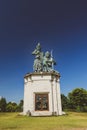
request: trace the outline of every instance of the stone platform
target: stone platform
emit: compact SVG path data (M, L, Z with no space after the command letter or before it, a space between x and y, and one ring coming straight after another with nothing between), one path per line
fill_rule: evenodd
M56 72L32 72L34 73L29 73L25 75L24 80L24 99L23 114L25 115L29 114L27 115L36 116L50 116L54 115L59 116L57 115L62 115L61 99L60 90L60 74Z

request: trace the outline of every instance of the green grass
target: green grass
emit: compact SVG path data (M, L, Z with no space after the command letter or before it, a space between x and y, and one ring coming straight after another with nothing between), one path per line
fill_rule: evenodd
M87 113L81 113L69 112L68 115L55 117L33 117L21 116L17 114L19 113L0 113L0 130L87 130Z

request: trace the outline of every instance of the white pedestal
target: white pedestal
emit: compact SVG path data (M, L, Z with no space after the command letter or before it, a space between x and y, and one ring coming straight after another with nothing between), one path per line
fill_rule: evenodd
M24 80L24 101L23 114L25 115L30 114L32 116L48 116L55 115L59 116L57 115L62 115L61 99L60 92L60 74L55 72L43 72L39 73L35 72L34 73L30 73L25 75ZM37 99L36 95L39 95L43 97L42 101L42 105L40 109L39 108L37 103ZM44 95L48 96L47 97L47 100L45 99L45 103L47 101L46 106L47 104L46 109L43 104L44 104ZM39 99L40 101L40 98Z

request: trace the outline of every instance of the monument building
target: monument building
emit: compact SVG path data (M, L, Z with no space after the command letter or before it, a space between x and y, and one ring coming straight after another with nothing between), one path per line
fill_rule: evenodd
M54 115L59 116L57 115L62 115L61 97L60 90L60 73L56 71L55 71L53 66L57 64L56 63L51 53L47 51L48 52L43 53L42 50L40 43L38 43L35 49L32 53L35 57L33 67L33 72L31 73L27 73L24 77L24 100L23 113L24 115L37 116L49 116Z

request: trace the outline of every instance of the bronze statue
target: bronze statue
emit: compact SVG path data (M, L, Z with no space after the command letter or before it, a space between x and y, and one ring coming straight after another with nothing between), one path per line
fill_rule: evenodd
M53 65L57 64L56 63L52 57L50 52L47 51L45 54L43 61L43 65L44 71L49 71L47 72L53 71Z
M41 50L41 46L40 43L38 43L35 49L32 53L34 55L35 55L34 65L33 66L34 72L43 72L41 71L49 72L54 71L54 70L53 66L56 65L56 62L55 62L51 53L47 51L45 54L44 56L44 54Z
M33 68L35 72L39 72L42 71L42 62L43 56L43 52L41 52L41 47L40 43L38 43L35 49L32 53L32 54L36 56L35 57Z

